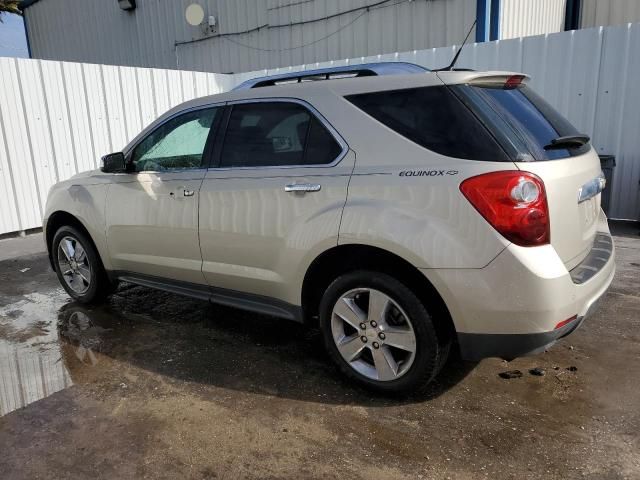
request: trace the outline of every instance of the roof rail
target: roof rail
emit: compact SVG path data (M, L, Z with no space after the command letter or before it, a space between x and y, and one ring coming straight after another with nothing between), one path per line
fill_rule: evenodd
M392 75L418 73L423 73L429 70L421 66L406 62L379 62L326 68L293 72L282 74L254 78L246 81L237 86L232 90L242 90L277 85L283 83L297 83L308 81L326 80L336 78Z

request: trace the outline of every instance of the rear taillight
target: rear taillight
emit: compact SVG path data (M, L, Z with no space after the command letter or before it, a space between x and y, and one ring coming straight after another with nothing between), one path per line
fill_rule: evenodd
M538 246L550 243L549 220L549 215L544 184L539 177L529 172L513 171L499 171L472 177L461 183L460 189L464 195L482 216L502 235L511 242L521 246Z

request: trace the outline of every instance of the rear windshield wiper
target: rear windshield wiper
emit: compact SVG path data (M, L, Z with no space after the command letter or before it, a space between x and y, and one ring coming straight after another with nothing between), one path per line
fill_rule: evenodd
M590 141L590 136L582 134L576 134L578 135L562 136L554 139L548 144L544 146L544 150L563 149L568 149L579 148L586 144Z

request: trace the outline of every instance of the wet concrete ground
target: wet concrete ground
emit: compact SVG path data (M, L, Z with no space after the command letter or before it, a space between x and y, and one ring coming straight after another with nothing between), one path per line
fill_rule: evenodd
M43 253L0 262L0 415L0 478L418 478L431 479L574 478L607 479L640 478L640 239L635 232L616 236L618 273L598 312L580 330L544 354L507 363L493 358L476 365L453 360L427 392L407 399L378 398L344 381L324 356L319 335L300 326L125 284L104 307L88 308L70 302L50 270ZM504 380L497 374L517 368L525 374L520 378ZM536 366L545 369L545 376L534 376L527 372Z

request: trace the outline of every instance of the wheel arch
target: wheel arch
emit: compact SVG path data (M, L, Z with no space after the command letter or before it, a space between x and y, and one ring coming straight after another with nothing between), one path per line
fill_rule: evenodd
M52 245L55 234L61 226L68 226L76 228L84 234L88 239L97 253L100 261L104 269L104 264L99 250L95 242L84 223L77 217L66 211L59 210L54 212L48 217L45 228L45 241L48 253L49 262L52 268L55 272L55 265L53 259Z
M330 283L341 274L358 269L377 271L392 276L409 288L425 305L434 318L438 333L454 340L456 330L448 308L443 298L428 278L417 268L401 256L378 247L362 244L346 244L335 246L323 252L314 259L307 269L302 284L301 301L305 322L315 326L318 320L320 300Z

